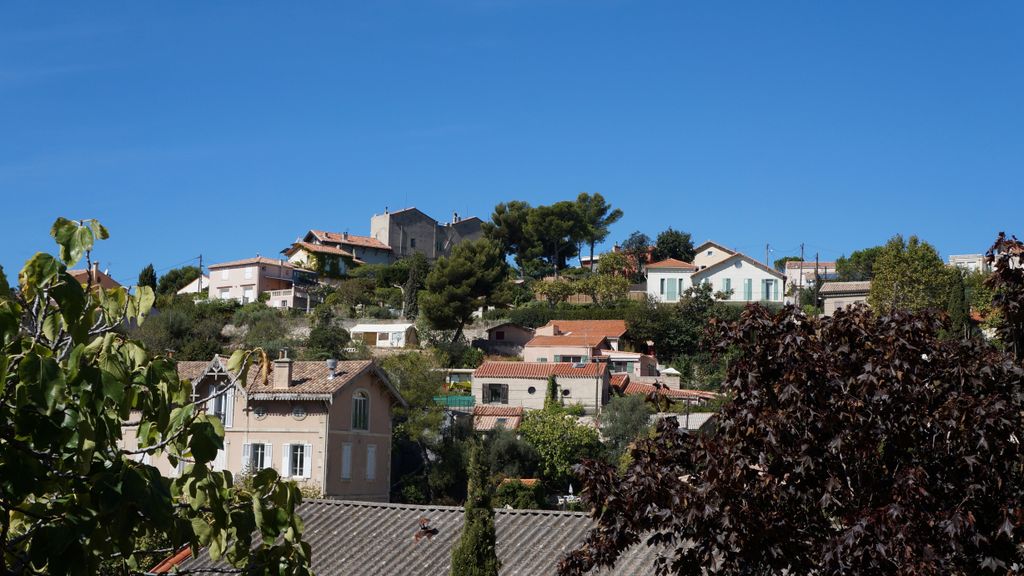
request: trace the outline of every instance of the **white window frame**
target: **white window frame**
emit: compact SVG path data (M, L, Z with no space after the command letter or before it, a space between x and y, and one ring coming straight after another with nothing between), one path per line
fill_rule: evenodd
M271 468L273 460L272 444L265 442L252 442L243 444L243 451L242 470L254 473L267 468ZM257 465L253 462L254 450L258 445L262 453L262 461Z
M246 267L244 270L244 278L247 279L251 279L253 276L253 267Z
M352 398L351 429L355 431L370 431L370 398L369 394L366 390L360 389L354 392ZM365 427L357 427L357 407L360 400L365 402Z
M347 442L342 444L341 469L341 480L351 480L352 458L352 443Z
M292 478L307 479L311 477L312 467L312 446L308 444L289 443L284 445L284 452L282 456L282 466L281 477ZM296 463L294 460L295 452L294 448L302 446L302 463L297 475L292 472L296 470Z
M374 444L367 445L365 477L367 481L374 481L376 478L376 469L377 465L376 460L377 446Z

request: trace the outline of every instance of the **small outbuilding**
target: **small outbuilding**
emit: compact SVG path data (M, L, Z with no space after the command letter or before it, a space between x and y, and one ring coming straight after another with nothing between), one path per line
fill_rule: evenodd
M351 336L354 341L361 341L368 346L380 348L402 348L418 346L418 338L415 326L411 323L396 323L392 324L359 324L353 327L350 331Z

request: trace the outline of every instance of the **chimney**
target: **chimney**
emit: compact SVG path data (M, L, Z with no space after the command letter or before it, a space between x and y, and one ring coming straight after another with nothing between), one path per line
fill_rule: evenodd
M348 232L347 230L342 233L342 238L346 240L348 239Z
M280 353L280 357L273 362L273 389L286 390L290 387L292 379L292 361L287 354L287 349L282 349Z
M453 223L454 224L459 222L459 216L457 212L453 212L452 224Z
M335 376L335 372L337 368L338 361L334 358L326 359L326 365L328 372L328 380L333 380Z
M91 269L90 274L93 281L94 282L98 281L99 267L99 261L93 261Z

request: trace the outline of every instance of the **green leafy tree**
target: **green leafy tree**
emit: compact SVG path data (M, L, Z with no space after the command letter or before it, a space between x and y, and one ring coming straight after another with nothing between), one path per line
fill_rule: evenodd
M539 456L533 446L518 436L517 432L500 427L488 434L487 443L485 447L489 467L493 474L513 478L531 478L536 475L539 464Z
M538 483L527 485L517 479L511 479L501 484L497 489L495 495L495 504L500 507L508 506L514 509L543 509L548 508L542 485Z
M645 234L635 231L623 242L621 248L628 261L628 272L631 280L635 282L641 282L644 277L644 267L646 263L650 249L650 238Z
M555 375L552 374L548 376L546 384L546 393L544 403L544 409L547 410L557 409L562 406L561 397L559 393L559 387Z
M140 273L138 279L138 286L145 286L155 291L157 287L157 277L153 266L150 262Z
M613 251L601 255L598 261L597 268L597 274L604 276L619 276L626 277L627 273L630 268L630 262L626 255L622 252Z
M578 245L588 232L578 205L570 201L562 201L546 206L538 206L531 211L527 219L527 234L547 262L553 269L556 277L561 269L566 267L567 260L578 253Z
M549 306L554 307L565 301L571 296L580 292L581 288L577 283L564 278L553 278L551 279L544 279L534 282L533 287L535 293L539 296L543 296Z
M873 265L873 277L867 303L878 313L885 313L895 309L921 310L928 308L941 309L946 308L949 278L946 267L933 246L913 236L906 240L898 234L886 244Z
M431 328L438 330L450 330L453 334L450 341L455 342L461 339L466 325L472 321L473 312L490 304L496 289L507 276L507 266L498 245L486 239L456 244L451 256L439 259L426 278L424 291L420 293L419 302L420 312Z
M339 326L334 325L335 316L332 307L320 305L314 311L314 323L305 342L304 351L305 358L313 360L341 359L345 357L345 349L350 345L350 334Z
M474 441L469 452L469 478L468 495L465 503L463 529L459 540L453 548L451 572L451 576L498 576L501 564L497 557L494 512L492 505L492 491L489 481L489 474L480 444Z
M876 246L870 248L854 251L849 258L844 256L839 258L836 263L836 269L839 281L862 281L871 280L874 275L874 263L883 251L884 246Z
M501 203L496 206L492 214L491 221L482 224L483 235L500 246L503 254L513 256L521 277L525 275L525 263L534 255L535 249L533 238L528 234L528 220L533 209L529 203L521 201L512 201L507 203Z
M520 428L520 435L535 448L540 457L540 474L549 485L563 487L567 484L571 477L572 467L585 458L597 456L601 449L598 432L592 427L579 424L575 418L558 409L546 409L527 412Z
M301 539L301 523L294 512L302 497L294 484L280 481L273 470L263 470L247 489L234 485L230 472L212 470L211 464L224 442L222 422L201 408L211 398L192 399L190 382L179 380L174 363L115 330L127 320L143 323L155 299L151 287L86 290L66 272L83 258L89 261L95 241L109 237L106 229L94 220L74 221L59 218L50 230L59 247L59 258L37 252L20 271L18 291L12 292L0 270L0 505L4 509L0 540L0 573L7 575L38 574L84 575L110 571L122 574L145 574L155 556L190 545L251 574L309 574L310 548ZM173 466L183 459L189 461L178 478L165 478L145 457L167 457ZM244 379L260 352L237 352L230 367ZM126 446L122 436L125 426L133 427L139 440L138 446ZM156 542L160 550L147 549Z
M601 425L601 431L606 440L606 444L609 454L609 461L617 462L631 443L642 436L646 435L650 427L650 409L645 397L642 395L614 396L606 406L602 414Z
M625 300L629 294L630 283L625 277L599 274L592 274L577 282L579 292L590 295L596 305L606 305Z
M201 275L200 268L193 266L184 266L186 267L175 268L170 270L161 276L157 288L157 293L161 295L172 295L176 293Z
M624 212L620 209L611 207L600 193L589 194L581 192L576 199L577 208L581 216L582 231L578 238L589 247L590 269L594 271L594 246L608 238L610 226L622 218Z
M687 262L691 262L695 255L694 247L690 233L676 230L670 227L666 230L659 233L655 242L654 250L652 256L655 261L660 261L666 259L671 258Z

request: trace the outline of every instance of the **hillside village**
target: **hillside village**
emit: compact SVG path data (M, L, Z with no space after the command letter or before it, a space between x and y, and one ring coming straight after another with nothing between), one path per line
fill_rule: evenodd
M756 304L774 311L793 304L812 317L825 317L870 301L873 267L884 251L925 259L935 275L922 297L944 305L951 290L962 290L963 330L981 332L991 311L976 288L990 271L982 255L952 256L945 266L926 244L897 237L885 247L867 249L836 261L804 261L791 256L769 264L713 240L694 245L687 233L669 229L652 240L637 232L602 253L584 256L588 229L595 244L606 239L618 212L598 195L582 194L578 200L545 207L516 206L527 224L534 210L563 222L591 202L600 207L589 225L582 216L553 239L519 228L509 224L507 205L499 205L490 221L455 216L442 224L414 207L372 216L369 236L309 229L273 258L261 255L170 272L161 278L140 274L159 295L149 321L132 331L144 342L176 359L178 374L224 427L224 442L210 465L243 478L269 468L299 485L307 496L353 502L396 503L378 510L383 514L456 504L466 499L467 452L475 436L488 442L485 457L497 483L495 506L509 509L582 511L572 467L587 457L625 465L631 444L653 432L658 421L671 417L694 434L706 426L725 400L721 385L731 357L714 353L704 331L713 323L736 321L745 305ZM255 347L265 350L271 359L265 381L253 370L244 379L228 365L232 351ZM141 461L172 478L184 473L188 459L145 454ZM110 289L117 283L96 268L71 273L82 283ZM137 428L128 426L122 441L127 450L140 446ZM461 259L475 263L445 276ZM455 288L455 301L433 300ZM170 562L156 573L169 571L181 562ZM544 561L552 565L564 549Z

